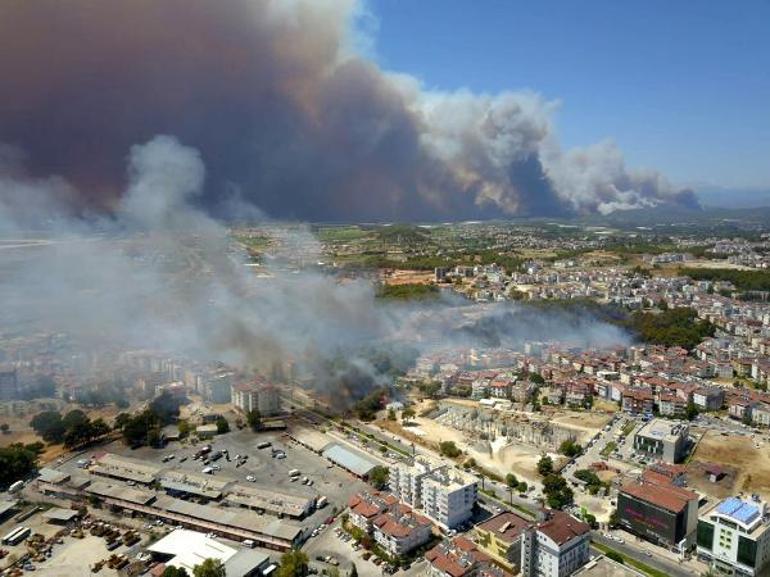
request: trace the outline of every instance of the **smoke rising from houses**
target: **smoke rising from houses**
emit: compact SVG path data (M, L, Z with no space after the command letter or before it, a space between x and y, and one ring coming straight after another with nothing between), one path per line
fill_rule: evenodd
M388 366L410 360L407 351L423 352L456 346L518 346L525 340L559 339L580 346L607 346L627 341L624 332L586 316L536 312L523 307L502 304L479 307L449 296L433 304L393 303L376 299L372 284L363 280L345 280L310 269L299 271L286 268L280 254L262 275L254 275L226 228L195 204L205 189L206 171L201 153L169 136L157 136L146 143L132 146L127 159L128 186L110 217L73 215L68 205L54 202L61 194L76 194L60 178L31 178L16 162L0 164L0 228L7 240L0 246L0 296L5 304L0 325L68 333L89 347L126 346L157 349L203 361L221 360L245 369L268 371L278 362L292 360L312 373L319 386L349 388L349 397L356 397L370 385L385 382ZM282 244L311 262L320 258L320 248L312 234L293 224ZM45 234L29 231L30 206L45 212L48 229ZM33 199L31 206L21 200Z

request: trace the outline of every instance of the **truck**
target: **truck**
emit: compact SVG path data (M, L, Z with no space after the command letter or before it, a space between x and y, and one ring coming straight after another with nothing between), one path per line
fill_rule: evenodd
M328 502L328 500L326 496L319 496L316 501L316 506L319 510L320 509L326 506Z
M5 536L2 540L2 544L7 545L15 545L19 543L28 537L31 533L31 529L28 527L23 527L21 526L16 528Z

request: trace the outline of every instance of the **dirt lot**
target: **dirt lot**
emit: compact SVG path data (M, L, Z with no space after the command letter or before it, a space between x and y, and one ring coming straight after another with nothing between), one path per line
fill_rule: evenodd
M535 467L542 453L541 448L520 444L505 445L501 442L484 443L470 439L463 432L424 417L416 417L412 420L413 426L403 427L399 421L380 420L376 424L384 429L391 431L421 445L438 450L438 444L443 441L452 441L470 457L474 458L480 466L503 477L511 471L531 484L540 480ZM561 457L552 453L552 457L556 463Z
M84 539L80 540L65 536L64 544L56 547L52 558L37 566L37 573L49 577L87 577L93 574L89 568L97 562L110 556L110 553L105 550L103 538L87 535ZM98 575L102 577L116 576L118 572L104 566ZM122 547L118 552L124 551Z
M707 432L703 439L699 443L691 465L697 468L698 463L713 463L726 466L739 473L734 477L735 483L727 493L731 493L735 491L747 491L760 493L766 498L770 498L770 459L768 459L768 446L756 448L754 439L742 436L725 436L712 432ZM704 485L704 490L713 485L709 483Z
M429 284L433 282L435 276L433 271L398 270L395 270L387 274L384 274L382 280L387 284L393 285L408 284Z

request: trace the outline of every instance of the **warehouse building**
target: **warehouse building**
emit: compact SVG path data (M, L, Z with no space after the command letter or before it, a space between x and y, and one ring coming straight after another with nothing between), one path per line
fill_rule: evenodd
M111 478L148 485L156 479L162 468L147 463L147 462L120 456L110 453L105 453L95 459L88 469L90 473Z
M358 452L337 444L333 444L325 449L322 454L328 460L353 474L358 477L363 479L367 478L369 474L377 465L377 464L365 456Z
M619 525L627 531L653 543L683 551L690 548L697 524L698 506L698 495L692 491L672 485L657 484L648 482L632 482L624 485L619 492L617 509Z

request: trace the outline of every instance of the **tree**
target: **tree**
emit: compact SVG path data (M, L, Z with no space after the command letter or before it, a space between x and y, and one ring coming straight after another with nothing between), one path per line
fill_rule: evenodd
M162 577L189 577L189 575L185 568L179 568L171 566L167 566L161 576Z
M535 384L540 385L544 385L545 383L545 379L538 373L529 373L528 378L529 381Z
M369 482L374 488L378 490L382 490L386 488L389 480L389 471L386 467L382 466L376 466L370 471L369 476Z
M517 486L517 490L521 493L525 493L529 489L528 484L524 481L520 481Z
M193 429L188 420L184 419L180 419L177 424L177 426L180 438L184 438L188 436Z
M42 448L37 444L23 445L18 442L7 447L0 448L0 485L7 486L16 481L25 478L37 465L37 460Z
M574 439L568 439L561 443L559 450L560 453L570 458L574 458L582 454L583 450L582 446L574 441Z
M514 474L512 473L508 473L505 478L506 485L511 488L516 487L518 484L518 480Z
M541 476L545 477L553 472L553 462L550 456L544 454L538 462L537 465L538 472Z
M394 409L390 408L387 415L387 419L391 421L396 421L397 419L396 413Z
M208 558L203 561L200 565L196 565L193 569L193 573L194 577L226 577L226 571L222 562L218 559Z
M560 475L551 473L543 478L543 490L548 506L554 509L561 509L573 502L573 492L569 487L566 480Z
M223 417L221 416L216 419L217 433L220 434L224 434L230 432L230 427L228 421Z
M616 527L619 521L619 515L617 509L613 509L613 510L610 515L609 518L608 524L610 528Z
M414 409L410 407L407 407L402 410L402 422L406 423L407 422L416 415Z
M698 416L699 412L697 407L691 399L687 404L686 413L686 418L690 421L694 420Z
M0 424L0 432L1 430L3 434L7 434L9 432L10 428L9 424L7 423L4 423Z
M278 577L302 577L306 574L308 559L305 553L299 550L291 549L282 555L278 572Z
M131 420L131 415L125 412L121 412L115 417L114 424L114 429L119 430L123 430L124 426Z
M84 424L88 422L89 420L86 414L82 410L77 409L70 411L62 417L62 423L67 430L71 430Z
M66 429L60 413L56 411L44 411L34 416L30 424L37 434L41 436L47 443L58 443L62 442Z
M247 413L246 416L247 423L251 429L255 432L259 431L261 428L261 415L258 409L253 409Z
M453 441L444 441L439 444L439 448L441 455L451 458L457 458L461 453L461 451L456 445Z
M356 567L355 563L353 563L350 571L348 577L358 577L357 567Z

